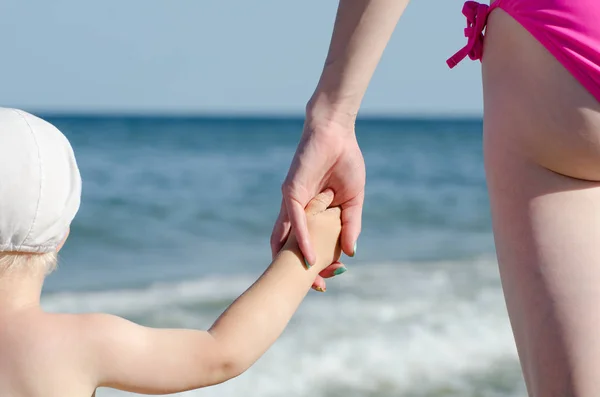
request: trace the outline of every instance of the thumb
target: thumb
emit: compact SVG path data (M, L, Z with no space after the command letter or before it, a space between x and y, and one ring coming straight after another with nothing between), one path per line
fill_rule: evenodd
M316 214L325 211L329 206L333 202L334 196L333 190L328 188L313 198L308 204L306 208L306 212L310 214Z
M353 257L356 252L356 243L361 231L362 217L362 213L364 198L364 192L361 192L359 196L349 202L343 204L341 218L342 222L341 241L341 248L346 255Z

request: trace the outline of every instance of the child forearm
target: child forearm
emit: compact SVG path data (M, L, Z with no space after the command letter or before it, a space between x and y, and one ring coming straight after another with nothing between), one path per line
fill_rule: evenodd
M227 374L222 375L229 378L237 376L250 367L275 341L281 334L296 310L309 290L317 273L324 268L323 264L316 264L308 270L304 266L300 252L295 243L283 249L259 279L226 310L217 320L208 332L213 335L224 355L228 357Z
M159 329L144 327L115 316L95 314L88 323L97 356L98 386L111 387L143 394L170 394L219 384L239 375L249 368L275 341L280 335L310 288L318 271L326 267L319 262L309 269L304 267L297 244L289 242L257 281L229 306L208 331L185 329Z
M86 342L94 359L92 365L98 385L147 394L167 394L191 390L221 383L242 373L250 366L272 345L282 332L310 288L317 274L339 259L341 254L339 239L341 228L341 211L339 207L328 208L333 200L333 192L329 189L316 196L306 207L308 229L317 251L317 262L309 269L305 268L293 232L279 254L259 279L228 308L213 325L208 332L188 329L159 329L142 326L115 316L93 314L85 319Z

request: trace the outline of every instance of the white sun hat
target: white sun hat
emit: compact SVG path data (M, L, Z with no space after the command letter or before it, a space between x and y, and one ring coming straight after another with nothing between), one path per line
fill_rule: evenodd
M65 136L53 125L24 111L0 107L0 251L43 253L55 251L65 238L71 223L79 208L81 193L81 178L71 145Z

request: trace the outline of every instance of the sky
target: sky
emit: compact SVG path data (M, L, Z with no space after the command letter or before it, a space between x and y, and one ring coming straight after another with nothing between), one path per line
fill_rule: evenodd
M284 1L280 0L176 0L106 0L94 2L77 0L5 0L0 3L1 71L0 106L19 107L30 111L59 113L226 114L302 114L319 76L328 47L337 5L335 0ZM374 76L361 108L361 115L481 115L482 101L480 64L467 59L453 70L448 69L444 61L466 44L461 0L413 0L402 17Z

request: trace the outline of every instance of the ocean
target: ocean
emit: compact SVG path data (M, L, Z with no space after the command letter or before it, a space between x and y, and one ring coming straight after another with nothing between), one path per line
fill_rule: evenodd
M280 339L249 371L225 384L181 394L186 396L329 397L509 397L526 395L501 290L494 249L482 159L480 119L359 119L356 134L367 164L367 184L362 233L355 258L343 258L349 271L329 281L325 294L311 292ZM114 313L147 326L207 329L220 313L259 276L270 261L269 235L279 207L281 185L295 149L304 120L297 118L202 118L45 116L66 134L73 145L83 179L83 201L60 259L58 270L48 278L42 298L42 306L49 311ZM99 389L98 397L133 395L109 389Z

